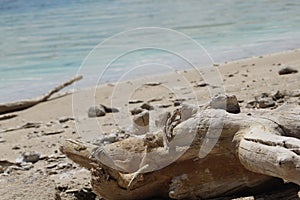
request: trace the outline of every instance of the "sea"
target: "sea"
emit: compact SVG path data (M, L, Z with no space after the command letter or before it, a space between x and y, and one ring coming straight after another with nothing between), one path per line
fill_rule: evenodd
M217 63L283 51L296 49L300 47L300 0L220 0L216 1L208 0L64 0L0 0L0 103L13 101L40 96L54 87L78 74L84 74L84 81L81 87L89 87L101 83L112 82L159 73L183 69L190 67L200 67Z

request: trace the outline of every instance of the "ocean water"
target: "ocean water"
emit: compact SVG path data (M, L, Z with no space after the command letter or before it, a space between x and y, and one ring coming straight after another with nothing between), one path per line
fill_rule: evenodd
M33 97L41 95L56 85L74 76L83 64L84 74L87 80L92 79L101 75L100 65L105 64L101 62L117 57L101 79L102 82L117 80L133 69L127 67L133 65L140 65L152 63L161 63L161 66L177 64L180 69L180 61L174 54L170 55L170 51L180 49L186 54L199 58L199 67L214 62L221 62L253 56L293 49L300 47L300 0L253 0L249 1L241 0L224 0L220 1L200 0L167 0L163 1L153 0L34 0L0 0L0 102L4 102ZM194 40L202 46L204 50L200 53L194 45L190 44L191 40L186 40L178 38L180 34L184 34ZM132 51L122 54L119 49L129 46L136 42L140 44L134 47L142 47L145 49ZM144 48L160 40L161 46L170 48L169 52L158 48ZM145 70L140 70L134 75L138 77L150 74ZM89 55L95 47L99 50L92 59ZM161 27L154 29L135 29L141 27ZM105 47L97 44L108 40ZM86 86L92 85L93 81L85 81ZM160 73L159 67L154 71ZM162 67L161 73L166 68ZM90 62L94 64L84 65Z

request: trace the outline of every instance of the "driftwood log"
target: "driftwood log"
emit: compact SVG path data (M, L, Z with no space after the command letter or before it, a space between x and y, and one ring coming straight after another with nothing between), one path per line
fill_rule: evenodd
M22 110L29 108L38 104L46 101L54 94L58 92L64 88L72 84L77 81L81 80L84 77L80 76L77 76L59 85L44 95L39 97L35 99L27 99L19 101L7 103L0 104L0 114L4 114Z
M88 145L78 141L69 140L61 147L61 151L78 164L90 170L92 175L91 182L94 192L106 199L148 199L156 197L178 199L203 199L230 195L245 192L252 188L261 188L273 181L275 177L300 185L300 111L299 106L293 105L271 111L271 110L234 114L222 109L213 109L208 107L190 112L185 109L176 110L165 122L164 131L159 131L155 133L149 133L143 136L133 136L122 141L99 147Z

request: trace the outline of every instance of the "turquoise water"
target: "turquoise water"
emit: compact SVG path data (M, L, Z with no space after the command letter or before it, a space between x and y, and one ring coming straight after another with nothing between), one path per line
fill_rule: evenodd
M187 1L173 0L160 1L156 0L59 0L0 0L0 102L4 102L41 95L54 86L75 75L83 61L92 49L99 43L110 37L123 31L127 31L139 27L161 27L176 30L191 37L203 46L215 62L220 62L279 51L300 48L300 0L254 0L250 1L238 0L222 0L218 1L202 0L191 0ZM132 59L122 59L109 74L105 77L105 81L115 81ZM164 55L156 51L147 50L136 54L133 59L163 59ZM117 53L108 49L101 56L106 57ZM184 42L168 41L184 48L188 48ZM122 45L127 45L133 40L122 40ZM192 54L194 49L185 49ZM89 73L94 74L92 67ZM140 33L139 39L144 36Z

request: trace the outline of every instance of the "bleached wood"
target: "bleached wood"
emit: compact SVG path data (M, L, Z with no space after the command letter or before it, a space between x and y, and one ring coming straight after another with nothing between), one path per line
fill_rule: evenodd
M62 152L79 164L90 169L92 176L91 184L95 192L106 199L148 199L154 197L167 197L175 199L193 199L217 197L244 192L250 188L261 187L266 184L271 186L275 176L300 185L299 158L300 141L299 116L295 114L295 107L290 109L259 112L254 111L249 115L244 113L236 114L230 114L223 110L208 109L204 110L199 110L197 114L187 117L168 130L168 137L164 137L163 132L154 133L144 137L133 137L93 150L84 149L83 152L76 150L77 146L69 142L61 148ZM164 148L164 138L173 138L168 142L169 148Z
M72 84L77 81L81 80L83 77L81 76L77 76L59 85L44 95L35 99L30 99L13 102L0 104L0 114L4 114L17 111L23 110L29 108L42 102L46 101L54 94L58 92L64 88Z

